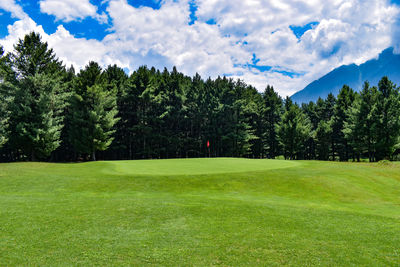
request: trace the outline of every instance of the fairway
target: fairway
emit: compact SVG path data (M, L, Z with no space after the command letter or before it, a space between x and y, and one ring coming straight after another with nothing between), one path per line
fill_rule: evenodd
M400 262L400 163L382 164L240 159L234 158L217 158L213 159L187 159L91 162L85 163L0 163L0 265L68 266L75 265L126 266L205 266L316 265L347 266L351 265L398 266Z

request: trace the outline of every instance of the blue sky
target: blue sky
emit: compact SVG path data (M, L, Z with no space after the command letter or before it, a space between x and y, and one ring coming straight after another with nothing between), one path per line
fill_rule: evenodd
M380 51L390 46L397 46L399 32L399 0L289 0L283 1L261 0L117 0L42 0L38 1L26 0L1 0L0 5L0 44L8 51L12 51L12 45L25 34L31 31L38 31L65 63L79 69L85 66L89 60L94 60L105 66L116 63L128 71L132 71L142 64L159 68L176 66L180 70L188 75L201 74L204 78L224 75L241 79L262 91L268 83L273 85L283 97L301 89L310 82L342 64L361 63L378 55Z

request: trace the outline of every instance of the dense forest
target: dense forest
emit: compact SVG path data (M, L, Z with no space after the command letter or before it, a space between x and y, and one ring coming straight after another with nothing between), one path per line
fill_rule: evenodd
M398 159L400 150L400 101L399 90L387 77L383 77L377 86L371 86L367 81L359 93L344 85L337 97L331 94L327 98L301 105L292 102L290 98L282 99L269 84L261 94L253 87L241 81L223 77L203 79L197 74L193 77L185 76L174 68L169 72L166 68L162 71L141 66L129 76L116 64L103 69L95 62L91 62L76 74L73 67L67 68L37 33L30 33L16 43L12 52L6 53L0 47L0 161L44 160L49 161L68 161L106 159L141 159L203 157L234 157L267 158L338 160L342 161L367 159L373 161Z

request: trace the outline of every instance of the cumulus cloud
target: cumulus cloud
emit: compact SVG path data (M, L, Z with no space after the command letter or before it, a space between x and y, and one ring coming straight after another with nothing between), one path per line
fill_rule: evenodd
M21 38L25 35L33 31L38 33L42 36L42 40L48 43L51 48L53 48L59 58L68 66L73 65L79 69L84 67L88 62L90 60L94 60L105 66L112 63L123 65L118 59L114 58L111 59L107 54L107 48L100 41L94 40L89 40L82 38L76 38L72 35L71 35L61 24L53 34L47 34L41 25L37 25L31 18L27 17L23 19L16 21L13 25L9 25L8 28L9 35L2 39L0 39L0 45L2 45L6 51L13 51L13 45Z
M121 53L125 54L140 55L144 57L148 54L157 54L168 63L170 62L186 73L192 75L198 72L206 76L212 76L224 73L232 72L236 61L244 61L251 57L250 53L244 51L234 44L235 40L222 36L217 26L203 23L195 23L189 26L189 6L188 2L165 1L161 8L157 10L147 7L135 8L131 6L124 0L110 1L107 11L112 20L113 28L113 32L104 38L104 42L110 47L118 47L115 52L116 57ZM129 61L130 66L134 67L144 63L142 62Z
M12 51L13 47L13 45L17 43L18 40L28 33L34 31L44 36L47 34L44 31L42 26L38 26L32 19L27 16L22 19L17 21L13 24L12 25L8 25L7 28L9 33L5 38L0 40L0 45L2 45L6 51Z
M108 18L105 13L99 14L97 12L97 8L95 5L91 4L89 0L40 0L40 8L41 12L51 15L55 16L57 20L61 20L67 22L77 20L81 20L87 17L91 17L96 19L102 23L107 23Z
M46 34L41 27L29 18L22 16L20 20L9 26L9 35L0 42L7 48L27 31L35 30L42 34L64 62L81 68L90 60L95 60L104 66L115 63L132 71L140 65L145 64L159 68L177 66L179 70L189 75L193 75L197 72L206 78L225 74L242 80L257 87L261 92L267 84L272 84L282 96L290 95L341 64L360 63L377 56L379 52L393 44L398 30L399 7L383 0L288 0L284 2L276 0L263 1L255 0L235 0L227 1L205 0L164 0L160 2L160 9L154 9L146 6L134 7L125 0L108 0L101 3L107 5L106 13L98 14L98 9L88 1L76 1L42 0L40 4L42 12L55 15L58 20L68 21L80 19L90 16L104 22L109 18L110 32L100 41L75 37L60 25L56 32L50 35ZM290 29L290 25L303 26L311 22L319 22L316 26L312 27L299 37ZM196 4L196 12L191 14L190 5ZM18 9L14 5L15 15Z
M373 57L377 56L379 52L391 45L391 28L399 11L398 7L391 5L386 0L366 0L362 1L352 0L327 1L317 0L308 1L290 0L284 2L278 1L248 1L232 0L228 2L209 0L199 0L197 15L202 22L212 19L219 25L222 33L235 36L247 44L243 49L255 54L259 60L257 64L272 67L283 67L293 73L306 73L302 77L295 76L288 81L287 76L277 80L268 73L264 73L266 82L276 81L276 86L282 94L289 94L302 88L304 79L308 83L342 64L361 63ZM298 40L289 28L290 24L301 26L316 21L320 23L308 31Z
M2 9L6 11L11 13L12 17L22 19L28 16L26 14L23 10L22 7L16 4L15 0L3 0L1 1L0 2L0 9Z

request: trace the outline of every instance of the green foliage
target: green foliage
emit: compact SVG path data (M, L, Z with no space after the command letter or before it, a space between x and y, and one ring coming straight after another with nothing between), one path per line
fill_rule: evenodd
M353 148L359 162L361 155L368 151L368 157L370 161L374 161L374 152L376 149L376 134L374 134L376 127L377 118L372 113L373 106L376 101L377 91L375 87L370 87L368 82L365 82L362 90L354 102L352 106L348 109L347 114L349 119L345 122L343 132L349 143Z
M66 94L59 75L63 68L57 58L52 49L48 49L47 43L42 42L40 36L35 33L29 33L14 46L14 51L9 55L12 72L15 78L9 84L9 88L10 94L13 100L10 104L9 111L11 112L10 125L11 134L10 139L11 144L33 160L46 158L61 144L60 135L63 124L63 111L65 107L65 102Z
M263 106L261 107L263 128L262 134L261 134L265 150L266 150L266 156L269 158L275 158L279 153L279 143L277 134L276 129L276 125L280 122L282 114L282 100L278 93L274 91L273 87L268 85L265 90L263 94Z
M6 143L8 139L8 125L9 115L7 107L7 103L3 98L5 97L1 96L0 97L0 147Z
M371 112L373 116L377 118L375 127L376 139L377 140L375 157L377 161L384 159L389 159L391 158L400 133L400 106L399 91L387 77L383 77L378 84L378 93L376 101Z
M23 152L30 156L32 160L47 158L60 144L60 136L63 125L63 111L65 107L66 94L58 78L53 75L41 74L36 74L33 76L29 76L22 80L14 89L14 100L11 105L11 119L10 123L13 134L12 141L15 147L21 148Z
M316 155L318 159L323 160L328 160L329 158L330 147L331 141L332 130L329 122L322 120L320 121L319 121L318 125L314 133L314 136L316 144Z
M118 112L116 101L116 92L115 88L107 89L105 81L101 75L101 69L97 63L90 62L88 66L78 74L76 81L75 89L70 102L72 111L70 115L71 126L69 134L70 141L78 153L90 155L92 160L96 160L96 151L104 151L109 147L113 140L114 126L118 120L116 116Z
M396 150L396 146L400 133L400 104L398 91L387 77L383 77L379 84L379 89L372 87L366 82L358 98L348 112L349 120L345 124L344 134L356 152L359 159L362 154L367 153L370 161L378 161L384 159L391 159Z
M10 84L7 78L7 74L8 64L7 66L8 57L4 56L4 50L0 45L0 147L5 144L8 140L8 134L9 136L8 128L9 118L10 114L8 105L11 99L10 96Z
M53 50L49 48L47 42L42 42L41 37L38 33L31 32L22 39L20 39L14 47L14 51L10 56L13 63L13 67L16 73L18 78L21 79L38 74L53 74L60 71L62 67L62 63L58 60Z
M345 124L348 120L348 112L355 98L355 94L353 90L348 86L344 85L340 91L335 105L334 112L331 123L333 141L332 143L333 149L332 154L334 161L336 152L339 156L340 161L348 161L351 152L351 148L348 143L343 132Z
M305 144L311 135L311 124L309 120L302 111L296 104L292 104L291 101L287 101L285 107L286 111L284 113L280 122L277 127L277 131L279 140L282 147L285 158L294 159L302 159L304 155Z
M386 76L379 83L378 88L372 87L367 83L359 94L344 85L336 99L333 93L322 99L299 106L288 97L284 101L269 84L263 93L239 80L223 77L204 80L197 74L191 78L177 71L175 67L169 72L166 68L161 72L154 68L140 67L129 76L119 66L111 65L104 70L96 63L92 62L76 75L73 67L66 69L47 44L41 41L40 35L32 32L16 43L13 52L6 55L0 48L0 161L8 161L32 159L50 159L54 161L95 158L106 159L127 159L234 156L256 158L277 158L283 154L286 158L352 161L360 161L366 158L370 161L399 158L400 118L400 92Z

